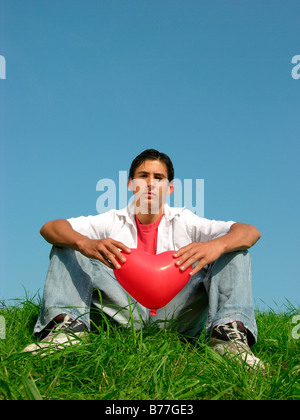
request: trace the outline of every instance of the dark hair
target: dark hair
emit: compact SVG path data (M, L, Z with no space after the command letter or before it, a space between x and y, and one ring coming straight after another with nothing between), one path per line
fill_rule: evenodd
M141 153L133 160L130 168L129 177L133 178L136 168L141 165L144 161L149 160L158 160L162 162L166 165L168 173L168 179L170 183L174 178L174 168L171 159L165 154L158 151L154 149L147 149Z

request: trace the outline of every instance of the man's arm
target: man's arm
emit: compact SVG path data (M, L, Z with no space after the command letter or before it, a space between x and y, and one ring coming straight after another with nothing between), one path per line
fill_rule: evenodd
M116 258L117 257L121 262L125 262L126 258L121 253L119 249L129 253L130 249L122 243L109 238L97 240L93 240L75 231L67 220L63 219L57 219L46 223L41 229L40 232L44 239L50 243L57 246L69 248L79 251L84 255L89 258L97 259L112 269L119 269L120 265Z
M242 223L234 223L227 234L219 238L223 243L224 249L224 253L232 252L233 251L246 250L253 246L256 242L260 239L261 235L257 228L251 225Z
M218 259L222 255L233 251L246 250L255 244L261 237L260 233L254 226L242 223L234 223L227 234L223 236L207 242L194 242L182 248L175 252L174 257L179 258L176 263L180 268L183 271L198 260L198 263L190 273L193 276L206 265Z

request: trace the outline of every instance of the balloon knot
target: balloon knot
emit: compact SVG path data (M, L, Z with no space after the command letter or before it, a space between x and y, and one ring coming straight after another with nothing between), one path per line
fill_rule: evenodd
M150 311L150 315L155 316L157 315L157 313L156 309L151 309Z

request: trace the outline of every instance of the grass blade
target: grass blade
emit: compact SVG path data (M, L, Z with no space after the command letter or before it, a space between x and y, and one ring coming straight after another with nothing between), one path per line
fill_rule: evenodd
M27 399L30 400L42 400L42 398L32 378L28 378L22 377L22 381Z

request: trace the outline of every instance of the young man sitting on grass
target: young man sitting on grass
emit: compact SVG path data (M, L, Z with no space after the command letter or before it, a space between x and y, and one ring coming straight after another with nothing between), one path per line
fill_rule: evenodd
M42 307L34 331L42 337L40 343L27 346L23 351L37 352L41 349L53 351L67 345L80 343L80 339L90 328L90 308L92 304L119 323L129 323L132 316L136 329L140 327L141 319L146 323L156 321L167 327L170 318L174 329L174 318L177 331L187 336L197 338L205 326L208 343L216 351L229 357L236 357L250 367L263 367L262 363L249 348L257 341L257 330L253 305L249 248L259 240L260 234L256 228L248 224L210 220L199 217L186 208L172 208L165 203L165 198L173 192L174 167L168 155L149 148L133 160L130 170L128 185L134 194L134 199L126 208L92 216L50 221L41 228L41 235L53 245L48 273L45 285ZM184 271L193 264L190 281L166 306L157 310L157 314L150 319L149 310L134 300L117 282L113 269L120 269L119 261L126 264L126 256L132 248L142 249L152 254L173 250L178 269ZM128 298L131 303L131 316L128 306Z

